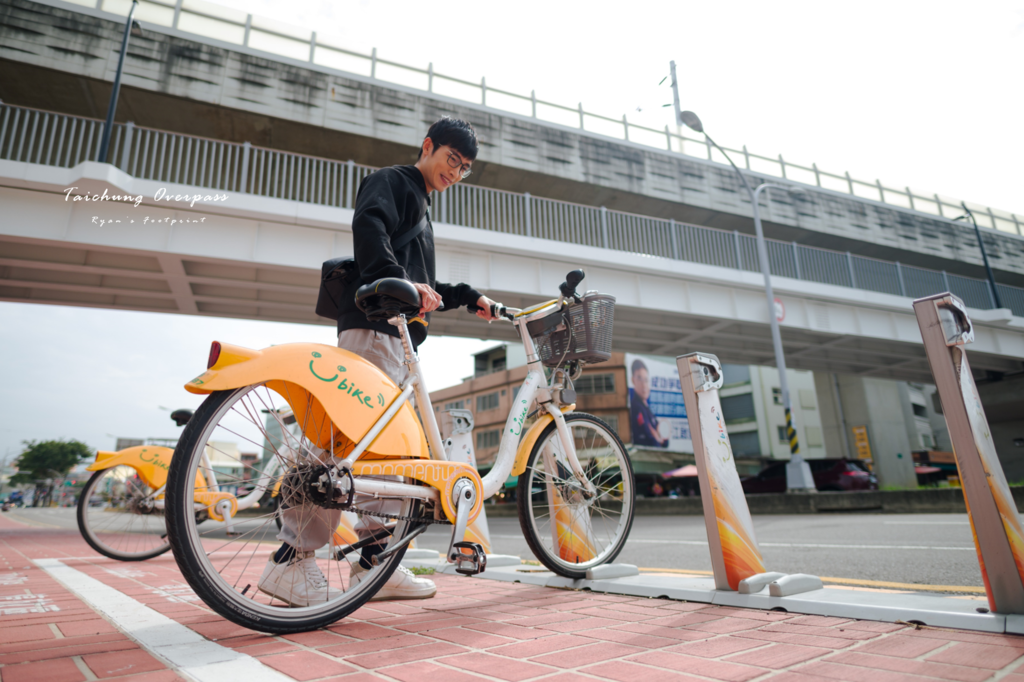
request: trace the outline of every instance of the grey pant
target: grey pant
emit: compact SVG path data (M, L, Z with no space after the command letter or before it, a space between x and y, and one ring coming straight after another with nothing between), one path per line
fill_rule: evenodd
M314 551L327 544L340 520L341 510L326 509L313 505L305 504L284 509L281 514L282 528L277 539L290 545L300 552ZM408 377L408 366L404 364L405 354L400 339L376 331L364 329L351 329L340 332L338 339L338 346L355 353L375 364L399 385ZM387 500L381 499L359 504L360 508L391 514L399 514L401 509L401 500ZM384 521L362 516L354 529L360 538L366 537Z

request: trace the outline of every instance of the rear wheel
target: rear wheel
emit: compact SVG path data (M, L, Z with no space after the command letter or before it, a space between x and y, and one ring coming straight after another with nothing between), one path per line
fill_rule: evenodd
M520 523L529 547L540 562L555 573L575 579L584 578L588 569L613 561L623 548L631 527L635 505L635 493L632 466L622 441L607 424L595 416L583 413L565 415L578 460L585 474L596 490L596 494L590 498L572 471L555 423L549 424L541 434L529 456L524 473L519 476L517 498Z
M110 558L123 561L141 561L158 556L171 549L166 537L166 528L163 510L157 508L156 492L140 478L134 468L122 464L93 473L80 494L77 512L79 529L87 543L98 552Z
M330 457L304 437L304 425L287 422L292 409L284 397L261 383L234 390L211 393L185 428L172 461L167 485L169 538L179 567L190 586L208 606L229 620L261 632L288 633L324 627L356 610L383 586L404 557L404 546L353 581L351 575L361 552L351 550L339 559L338 554L352 546L336 547L331 513L310 497L306 474ZM257 450L253 468L272 462L286 476L279 498L282 508L301 510L302 525L293 524L293 530L308 537L322 537L326 545L317 550L315 562L333 595L316 605L294 607L260 590L260 579L271 556L282 543L277 539L280 514L277 506L260 506L258 515L233 518L233 535L223 523L209 520L199 530L194 517L202 493L224 493L242 481L244 466L242 449ZM406 519L389 524L385 518L363 515L365 530L389 548L419 523ZM422 505L410 499L393 501L391 514L419 519ZM261 497L277 483L275 478L252 493ZM246 484L261 480L259 471L251 471ZM196 486L199 472L207 485ZM357 494L354 507L363 501Z

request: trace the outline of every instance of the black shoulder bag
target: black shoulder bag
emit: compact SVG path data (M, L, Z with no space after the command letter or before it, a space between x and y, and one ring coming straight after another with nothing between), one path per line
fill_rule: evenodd
M359 279L359 275L354 258L350 256L331 259L324 262L322 266L321 281L315 311L317 315L336 321L340 315L340 304L346 295L351 296L355 294L348 288ZM426 212L418 224L391 243L393 251L397 251L412 241L428 226L430 212Z

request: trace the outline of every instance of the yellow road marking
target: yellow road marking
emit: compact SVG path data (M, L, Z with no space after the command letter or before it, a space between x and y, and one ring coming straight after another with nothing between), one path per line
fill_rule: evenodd
M821 577L822 582L825 583L887 589L894 589L918 591L954 592L977 594L985 594L984 587L915 584L885 581L878 581L846 578L826 577ZM640 572L651 573L664 573L709 576L714 574L710 571L658 568L639 568Z

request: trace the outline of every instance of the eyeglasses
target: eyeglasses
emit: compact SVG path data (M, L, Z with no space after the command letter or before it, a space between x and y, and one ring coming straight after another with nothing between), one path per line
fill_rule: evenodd
M460 169L460 174L462 179L467 178L472 172L470 164L466 164L462 163L460 158L453 152L449 150L447 159L449 167Z

